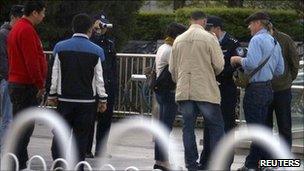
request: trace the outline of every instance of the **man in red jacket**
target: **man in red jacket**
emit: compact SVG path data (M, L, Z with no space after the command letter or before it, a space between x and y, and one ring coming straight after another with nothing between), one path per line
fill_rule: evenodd
M41 22L45 16L45 3L41 1L28 1L24 7L24 15L14 26L9 34L7 47L9 62L9 74L8 78L10 95L13 106L13 117L17 116L20 111L29 107L38 105L37 99L41 98L45 90L44 86L46 77L47 70L46 59L43 53L42 45L39 37L34 27ZM27 147L34 128L34 124L32 124L19 139L16 154L19 160L20 165L20 169L26 168L26 162L28 159Z

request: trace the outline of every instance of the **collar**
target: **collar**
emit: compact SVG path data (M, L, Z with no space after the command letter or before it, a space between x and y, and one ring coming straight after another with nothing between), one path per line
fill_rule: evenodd
M222 42L226 34L225 30L222 35L219 39L219 42Z
M269 32L264 28L260 30L254 35L256 35L265 33Z
M205 30L204 27L198 24L191 24L190 28L199 28Z
M29 24L34 27L33 23L28 19L24 17L23 17L19 20L22 21L23 21Z
M72 37L80 37L88 39L90 38L85 34L81 33L74 33Z

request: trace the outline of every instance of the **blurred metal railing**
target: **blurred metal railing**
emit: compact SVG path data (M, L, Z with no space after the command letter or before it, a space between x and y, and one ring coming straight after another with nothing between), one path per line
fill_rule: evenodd
M139 81L135 82L131 80L131 74L144 74L146 67L152 67L155 60L155 54L130 54L118 53L117 55L119 67L117 72L119 77L118 80L119 86L119 90L117 98L117 102L115 108L116 113L129 114L144 114L151 113L152 92L150 91L146 82L141 82Z
M132 81L130 76L133 74L144 74L146 67L152 67L155 60L155 54L135 54L117 53L118 67L117 66L118 80L118 91L116 101L114 108L115 113L123 116L133 114L151 114L152 100L152 94L148 87L148 85L146 82ZM292 86L293 96L293 112L296 111L295 115L303 115L304 110L303 99L304 90L303 85L298 85L296 86ZM242 106L242 98L243 94L241 90L240 93L239 104L237 108L239 121L244 120ZM300 59L303 59L303 43L298 48ZM49 51L44 51L50 61L52 58L52 53Z
M155 59L155 54L133 54L117 53L117 60L118 68L117 66L118 80L118 91L116 101L114 108L115 113L123 115L136 114L150 114L151 110L152 92L148 88L147 84L144 82L135 82L131 80L131 74L144 74L145 68L152 67ZM51 51L45 51L45 53L49 62L49 69L51 66L53 56Z

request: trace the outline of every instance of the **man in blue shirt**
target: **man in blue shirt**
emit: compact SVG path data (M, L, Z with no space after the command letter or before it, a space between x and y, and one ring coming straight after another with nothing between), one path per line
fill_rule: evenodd
M271 81L273 78L283 74L284 70L284 64L280 45L276 41L270 34L271 24L268 15L262 12L257 12L248 17L245 21L249 25L248 27L251 32L252 38L249 43L248 52L246 57L242 58L238 56L231 57L231 65L241 65L245 72L246 73L250 73L254 70L270 56L269 60L267 62L257 73L253 75L249 81L248 88L246 86L243 106L244 108L245 117L247 124L258 124L266 126L266 120L268 112L268 108L272 101L273 97L273 92L271 84ZM264 152L254 144L252 144L250 149L250 153L246 159L245 166L238 170L258 169L258 161L264 156Z

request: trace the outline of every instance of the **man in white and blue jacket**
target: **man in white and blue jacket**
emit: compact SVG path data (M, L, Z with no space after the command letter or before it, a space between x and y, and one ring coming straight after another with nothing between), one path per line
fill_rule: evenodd
M79 152L79 161L85 160L85 153L90 129L90 125L94 119L96 114L96 99L99 99L98 108L100 112L106 111L107 95L105 92L102 67L101 63L104 59L104 54L103 49L90 41L89 38L91 36L93 23L90 17L86 14L78 14L73 19L72 23L74 34L71 38L57 43L53 51L55 58L52 70L52 80L48 100L48 105L57 105L57 110L67 122L73 130L73 132ZM52 156L54 160L57 158L61 157L57 144L55 131L52 147Z

